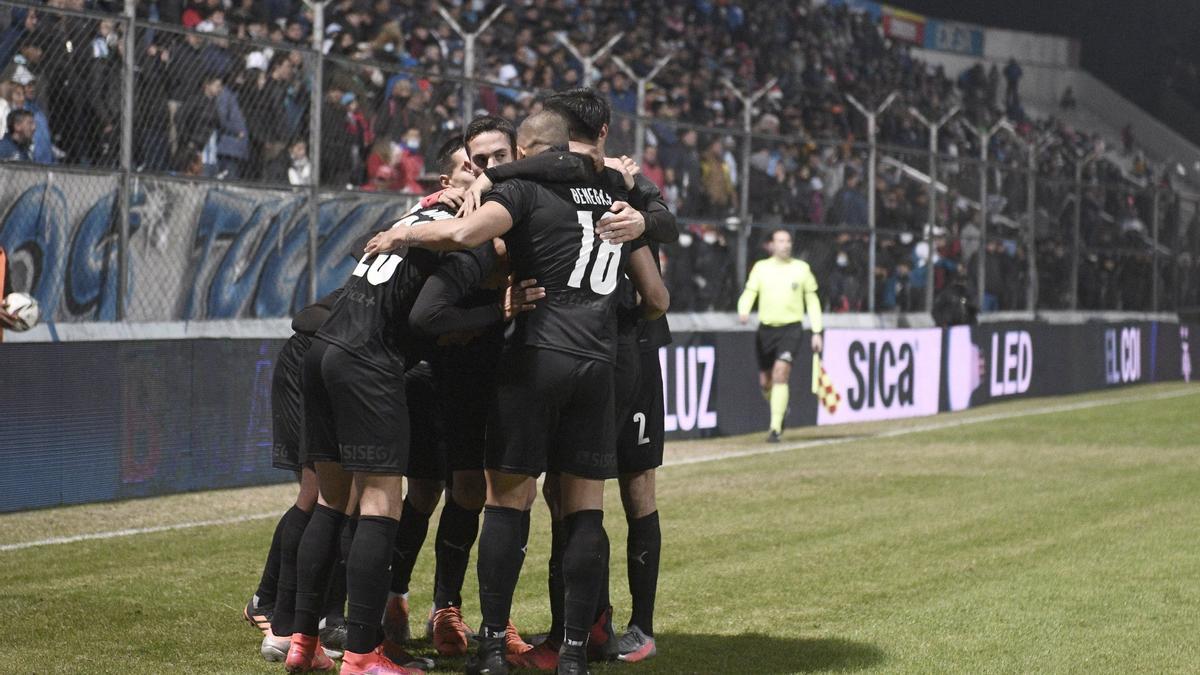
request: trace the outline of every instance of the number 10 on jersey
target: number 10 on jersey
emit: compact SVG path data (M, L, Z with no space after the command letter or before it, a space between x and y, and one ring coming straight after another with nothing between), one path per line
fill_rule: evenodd
M617 285L622 245L601 241L589 278L589 286L592 291L600 295L612 294ZM577 211L577 219L582 231L580 250L576 263L568 282L568 286L574 288L582 288L583 282L596 238L595 233L595 224L592 211ZM606 212L606 216L612 215Z

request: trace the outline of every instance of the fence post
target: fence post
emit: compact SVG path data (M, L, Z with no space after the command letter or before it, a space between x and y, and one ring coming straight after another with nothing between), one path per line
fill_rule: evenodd
M939 160L938 151L938 141L940 128L959 112L959 106L955 105L937 121L933 122L924 117L915 107L910 107L907 112L928 128L929 132L929 150L930 154L929 177L929 214L924 239L928 251L925 296L925 311L931 312L933 308L935 279L933 231L936 225L937 199L937 172Z
M1099 156L1093 151L1076 165L1075 184L1076 189L1074 215L1072 264L1071 269L1071 299L1070 310L1077 310L1079 303L1079 278L1081 259L1082 238L1081 227L1083 188L1083 172L1086 166Z
M745 281L747 274L747 254L751 217L749 206L749 187L753 110L755 103L776 85L778 78L773 78L762 87L751 94L747 94L735 87L730 79L722 78L723 85L741 101L743 116L743 143L741 165L739 173L740 194L739 217L740 221L737 258L735 265L740 284Z
M897 96L899 92L892 92L878 108L870 112L850 94L845 97L867 119L868 127L869 158L868 163L868 212L869 242L867 283L868 287L868 311L874 314L876 303L876 290L875 275L877 248L876 215L876 183L877 145L877 117L887 109Z
M476 40L505 9L506 5L501 4L495 8L489 16L483 20L475 31L468 33L462 27L440 4L435 7L437 11L443 19L464 41L464 73L465 79L462 101L463 109L463 125L464 131L474 116L475 82L475 54Z
M1159 190L1157 185L1152 183L1151 187L1152 207L1151 219L1152 253L1152 307L1154 312L1158 312L1160 307L1160 287L1159 254L1160 211L1159 202Z
M1029 277L1026 290L1027 296L1026 302L1028 310L1036 314L1039 291L1039 283L1037 257L1036 224L1036 177L1037 157L1041 149L1041 145L1036 142L1027 145L1027 216L1028 220L1027 247Z
M635 71L630 67L620 57L613 55L612 60L636 85L635 149L635 159L640 165L643 156L645 143L645 102L647 85L673 57L676 52L672 51L656 63L646 76L638 77Z
M116 320L125 320L128 316L127 298L130 272L129 266L130 224L132 202L133 140L134 84L136 57L136 0L125 0L124 7L125 23L122 89L122 101L119 198L118 249L118 282L116 310Z
M325 29L325 8L329 0L304 0L313 9L314 19L312 41L314 63L310 107L309 149L312 168L307 207L308 221L308 249L307 253L309 290L307 303L316 302L318 291L317 255L319 232L319 194L321 179L321 155L320 151L323 107L323 45Z
M594 64L602 60L623 36L623 32L616 34L599 49L587 56L583 55L568 38L565 31L559 31L553 35L583 66L584 70L582 81L582 87L590 87L592 83L592 72Z
M988 232L988 192L987 160L989 147L991 139L998 130L1007 126L1011 128L1006 119L1002 117L991 127L987 129L975 129L969 125L965 127L980 140L980 168L979 172L980 184L980 238L977 251L977 282L978 286L977 299L980 312L985 311L986 281L986 251Z

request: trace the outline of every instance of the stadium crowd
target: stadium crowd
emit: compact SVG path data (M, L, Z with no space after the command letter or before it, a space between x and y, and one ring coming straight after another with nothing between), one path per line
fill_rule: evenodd
M510 5L477 41L476 76L488 84L462 85L465 43L444 19L419 0L334 0L326 9L320 176L322 185L417 193L427 174L427 150L461 131L464 86L473 86L476 110L518 120L538 107L536 93L592 81L611 101L616 115L608 148L615 154L633 154L637 87L612 59L602 60L591 74L551 35L562 29L584 55L623 32L614 51L638 74L668 54L673 58L649 88L644 113L650 117L643 168L692 231L668 254L677 310L730 309L738 285L731 260L742 172L749 171L749 211L755 223L812 225L796 244L825 278L838 280L823 292L830 311L865 309L868 283L875 283L880 309L919 309L931 268L936 288L976 283L974 256L987 249L987 309L1023 309L1029 251L1015 233L1025 202L1022 148L1005 133L994 136L988 158L1004 167L991 173L990 240L981 244L977 173L968 159L980 156L974 129L1008 116L1024 139L1041 142L1038 160L1040 218L1041 308L1070 305L1061 265L1070 254L1075 167L1093 152L1109 157L1104 139L1053 118L1027 116L1020 95L1021 68L1016 62L949 73L915 59L905 44L887 40L868 16L822 3L696 0L638 3L625 0L534 0ZM306 185L313 171L307 150L312 13L298 0L165 0L138 4L142 17L164 27L137 33L135 163L141 170ZM114 166L118 162L122 41L113 24L0 5L0 107L28 109L35 119L32 161ZM1169 184L1169 175L1138 154L1129 135L1120 160L1088 162L1082 229L1085 245L1082 308L1125 308L1148 305L1148 284L1121 283L1121 278L1148 273L1149 184ZM927 185L894 165L880 165L876 217L882 235L878 265L871 271L862 230L867 224L865 121L847 102L847 94L873 107L895 90L900 96L878 123L883 155L927 171L927 132L906 112L911 105L934 119L958 104L963 111L939 137L947 195L940 201L933 260L922 241L928 218ZM777 79L756 111L750 166L741 166L741 102L721 83L726 77L748 90ZM446 2L447 10L467 31L478 25L498 2ZM50 0L48 6L115 11L120 3Z

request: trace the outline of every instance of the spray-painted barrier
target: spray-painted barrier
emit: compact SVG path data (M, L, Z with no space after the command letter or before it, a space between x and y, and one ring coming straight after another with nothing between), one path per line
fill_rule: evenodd
M4 421L0 444L0 512L292 480L290 474L270 468L271 424L269 385L275 356L282 338L192 339L0 344L0 408ZM943 329L831 329L826 332L824 364L843 400L834 412L824 409L810 392L811 357L806 340L795 360L789 427L902 418L973 407L1008 398L1068 394L1145 382L1189 380L1200 371L1200 327L1148 321L1060 325L1026 322ZM768 412L759 390L752 330L677 331L675 343L659 351L664 375L665 425L669 439L709 437L766 431Z

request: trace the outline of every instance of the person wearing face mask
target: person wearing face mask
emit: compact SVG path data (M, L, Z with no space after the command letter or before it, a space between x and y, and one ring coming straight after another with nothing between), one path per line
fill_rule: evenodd
M811 350L819 354L823 347L821 306L817 293L817 282L808 264L792 257L792 235L787 229L778 229L772 232L769 243L770 257L755 263L738 304L739 319L744 324L749 322L751 312L757 300L760 322L756 341L762 391L770 405L771 419L768 443L779 443L788 406L790 374L794 357L798 353L803 333L803 317L807 313L812 329Z
M831 275L829 282L829 295L828 310L834 312L860 311L862 307L862 287L851 268L849 254L845 251L838 251L836 259L836 266Z

